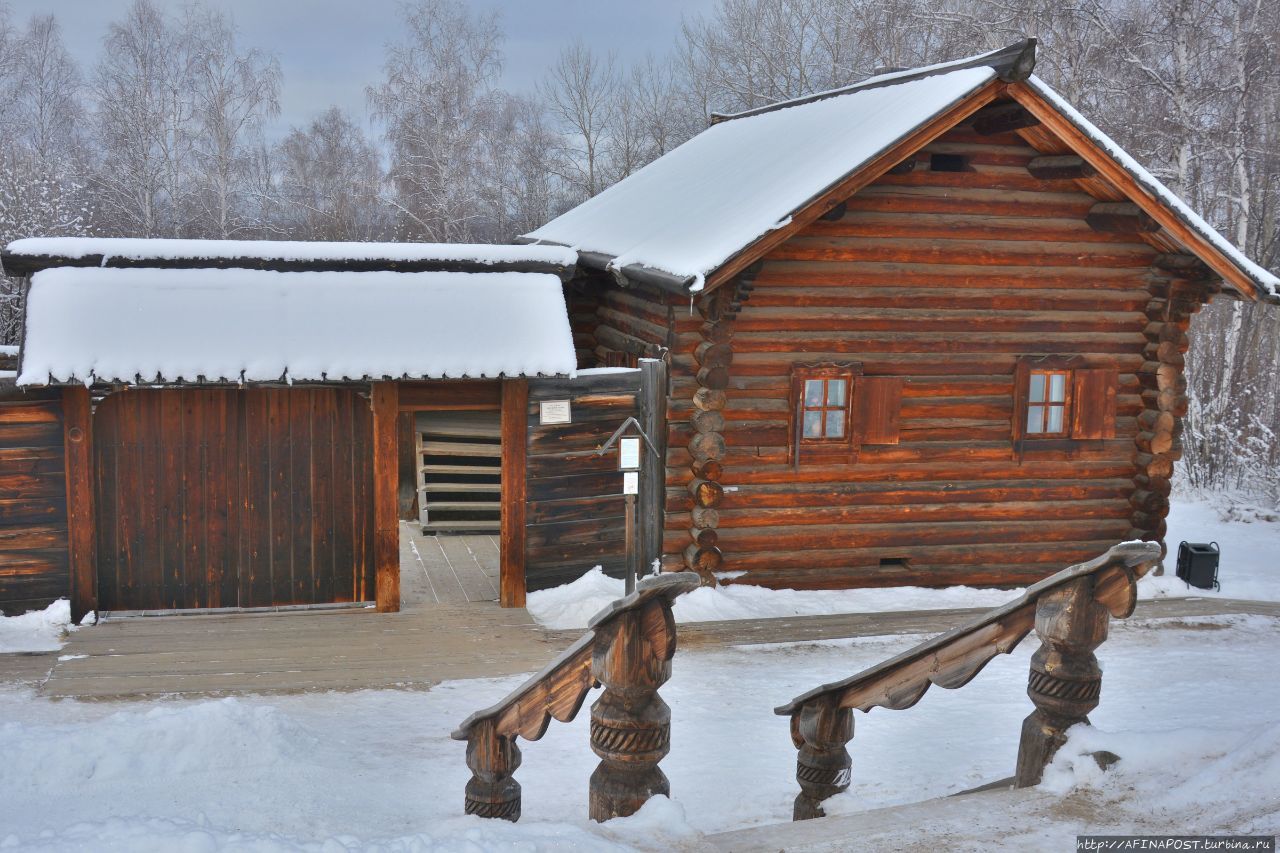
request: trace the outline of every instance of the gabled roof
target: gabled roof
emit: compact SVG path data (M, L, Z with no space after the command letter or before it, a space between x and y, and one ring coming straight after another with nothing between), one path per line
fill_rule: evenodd
M549 274L508 272L282 272L244 269L64 268L41 270L32 276L27 299L17 385L22 386L81 383L148 385L216 383L229 384L568 375L576 369L576 358L560 278Z
M568 246L579 250L579 265L609 270L616 278L692 292L719 284L918 149L996 99L1013 97L1043 121L1051 113L1076 132L1063 141L1163 226L1180 246L1198 257L1243 297L1275 296L1280 290L1280 279L1250 261L1114 143L1029 72L1034 64L1034 39L998 51L948 63L874 77L858 84L729 116L716 116L710 128L612 187L525 236L524 240Z
M515 271L552 273L564 277L572 275L577 255L563 247L460 244L237 240L198 240L138 238L61 238L25 238L8 244L1 257L5 274L26 276L38 270L55 267L240 268L282 271L364 270L484 272Z

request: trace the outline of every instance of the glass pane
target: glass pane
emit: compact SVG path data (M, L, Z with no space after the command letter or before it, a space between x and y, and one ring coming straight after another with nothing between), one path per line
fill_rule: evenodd
M1028 419L1026 432L1029 434L1038 434L1044 432L1044 408L1041 406L1028 406Z
M1049 393L1049 401L1054 402L1065 402L1065 388L1066 374L1060 373L1050 374Z
M824 384L823 380L805 380L804 405L807 407L814 407L821 406L823 402Z
M829 438L843 438L844 434L844 412L841 410L828 410L826 413L826 436Z
M820 411L805 411L803 422L803 438L822 438L822 416L824 414Z
M1030 384L1028 400L1031 402L1043 402L1045 390L1045 375L1041 373L1032 373L1030 376Z
M1065 408L1061 406L1052 406L1048 408L1048 424L1045 432L1050 433L1059 433L1063 432L1063 424Z
M827 380L827 406L843 406L845 403L845 397L846 381L842 379Z

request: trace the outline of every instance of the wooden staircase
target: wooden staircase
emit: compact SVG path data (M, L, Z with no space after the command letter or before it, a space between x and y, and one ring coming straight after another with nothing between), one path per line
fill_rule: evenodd
M425 534L452 533L498 533L500 529L502 451L500 441L500 422L496 412L424 412L417 415L415 427L420 519Z

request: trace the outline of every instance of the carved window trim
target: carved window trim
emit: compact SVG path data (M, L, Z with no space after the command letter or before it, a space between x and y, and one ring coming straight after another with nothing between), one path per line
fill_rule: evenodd
M835 451L843 455L856 454L851 413L857 378L863 375L863 364L856 362L793 363L791 373L790 416L789 441L793 466L798 466L805 456ZM822 438L806 438L803 433L805 411L837 411L835 407L826 405L827 380L844 380L844 397L842 409L842 436L834 438L826 437L825 414ZM807 380L824 380L824 402L823 406L806 409L804 391Z

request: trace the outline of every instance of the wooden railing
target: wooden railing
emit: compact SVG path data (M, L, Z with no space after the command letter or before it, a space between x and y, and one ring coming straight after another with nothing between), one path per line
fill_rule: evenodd
M451 736L467 742L466 761L473 774L465 789L465 813L517 821L521 810L520 784L512 777L522 760L516 737L534 742L543 736L552 718L566 723L576 717L588 692L598 684L606 688L591 709L590 744L601 761L590 779L589 817L598 821L633 814L654 794L669 794L669 782L657 765L670 749L670 709L656 692L670 677L677 636L671 606L675 598L699 585L699 575L687 571L642 579L634 593L616 601L593 618L586 633L554 661L498 703L467 718Z
M1084 721L1100 700L1101 671L1093 651L1106 639L1110 617L1127 618L1136 605L1136 581L1160 561L1159 543L1131 542L1115 546L1097 559L1065 569L1028 588L1022 597L845 680L817 687L774 711L790 718L792 740L799 751L796 774L801 790L794 803L794 820L823 816L822 801L850 787L852 759L845 745L853 738L853 708L867 713L873 706L899 710L914 706L933 683L950 690L970 682L995 655L1011 652L1034 628L1043 643L1031 660L1028 693L1036 709L1023 722L1014 783L1018 787L1037 785L1047 764L1064 741L1067 728Z

